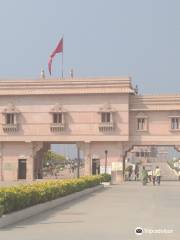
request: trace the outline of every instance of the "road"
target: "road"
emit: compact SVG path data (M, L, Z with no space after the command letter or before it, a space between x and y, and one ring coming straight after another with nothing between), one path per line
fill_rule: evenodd
M129 182L116 186L105 187L105 189L98 192L94 193L89 196L84 198L46 212L4 229L0 231L0 239L5 240L85 240L132 240L136 239L171 240L180 240L180 219L179 215L180 211L180 182L163 182L161 186L154 186L150 185L143 187L140 182ZM143 235L137 236L134 231L136 227L142 227L144 231ZM152 231L152 230L160 233L148 233L148 231Z

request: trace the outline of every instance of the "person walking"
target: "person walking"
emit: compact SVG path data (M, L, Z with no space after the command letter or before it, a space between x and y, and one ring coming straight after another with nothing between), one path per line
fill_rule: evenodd
M152 180L152 170L149 170L148 173L148 179L150 183Z
M144 187L147 183L148 181L148 174L146 168L145 170L145 166L143 166L142 173L142 183Z
M139 167L137 163L135 166L134 174L135 172L135 180L136 182L139 178Z
M155 172L156 180L158 185L160 185L161 177L161 172L159 166L157 166Z
M133 172L132 165L129 166L128 180L131 181L131 177Z
M156 183L156 171L154 169L152 172L152 178L153 184L155 187Z

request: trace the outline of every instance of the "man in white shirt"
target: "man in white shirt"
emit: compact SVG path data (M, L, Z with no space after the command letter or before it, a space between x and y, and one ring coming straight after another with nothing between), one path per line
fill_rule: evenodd
M155 172L157 184L160 185L161 177L161 172L159 166L157 166Z

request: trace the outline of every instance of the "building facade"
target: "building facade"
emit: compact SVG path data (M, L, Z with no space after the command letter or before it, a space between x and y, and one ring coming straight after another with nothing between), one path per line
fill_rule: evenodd
M107 164L108 168L114 163L124 163L127 153L136 146L173 146L180 149L180 95L163 95L159 96L150 95L144 96L136 94L130 78L89 78L84 79L43 79L22 81L0 81L0 179L10 181L24 178L30 180L35 179L41 165L42 157L45 151L47 151L52 143L76 143L79 148L83 151L85 160L85 175L91 175L99 163L102 168Z

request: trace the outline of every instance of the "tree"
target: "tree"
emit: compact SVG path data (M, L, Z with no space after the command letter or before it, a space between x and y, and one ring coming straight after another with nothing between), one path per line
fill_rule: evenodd
M58 154L50 150L48 150L44 155L44 163L43 161L44 165L43 163L44 166L48 166L50 165L55 167L58 166L64 166L66 161L66 157L60 154Z

